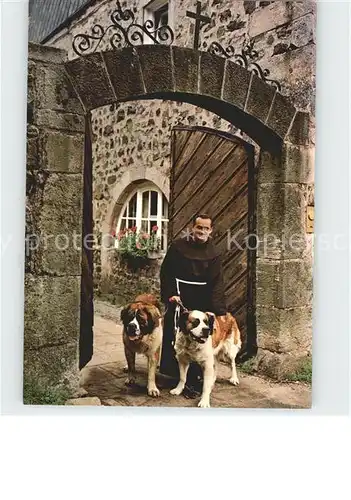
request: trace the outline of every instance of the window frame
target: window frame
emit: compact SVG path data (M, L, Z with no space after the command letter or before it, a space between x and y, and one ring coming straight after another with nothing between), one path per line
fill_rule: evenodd
M128 196L124 203L118 219L116 230L116 236L121 230L122 220L126 220L126 228L128 225L128 220L135 220L136 222L137 231L141 231L141 225L142 221L147 221L151 223L154 219L158 228L156 235L162 239L162 223L166 223L166 227L167 229L165 233L163 242L161 240L161 245L163 243L163 247L160 251L161 254L165 254L167 250L168 238L169 208L169 202L165 194L154 184L148 183L134 188ZM154 218L150 213L151 198L149 198L148 213L148 217L142 217L143 197L143 193L153 191L157 193L157 214ZM137 195L136 202L136 213L135 217L129 216L128 207L130 202L135 195ZM163 216L162 205L163 197L167 205L166 217ZM118 240L116 237L115 246L118 249ZM127 209L127 216L124 218L124 214Z
M173 0L148 0L143 2L143 22L144 24L147 20L151 20L155 25L155 13L161 9L168 5L168 25L173 31ZM145 37L144 45L150 44L148 45L153 45L154 43L149 37Z

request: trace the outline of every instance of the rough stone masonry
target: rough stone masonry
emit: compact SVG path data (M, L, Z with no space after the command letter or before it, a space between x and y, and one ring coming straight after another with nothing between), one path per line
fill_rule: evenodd
M63 65L65 51L29 44L28 78L26 229L24 349L24 383L41 387L62 385L74 391L78 386L78 351L80 308L81 264L81 238L75 246L72 239L73 234L81 235L83 191L82 176L85 125L84 112L71 86ZM67 246L65 235L71 240Z

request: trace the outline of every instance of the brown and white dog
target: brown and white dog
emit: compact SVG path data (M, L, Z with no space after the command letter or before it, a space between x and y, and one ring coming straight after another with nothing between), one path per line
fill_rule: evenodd
M239 385L236 367L235 359L241 347L241 338L239 329L236 321L233 315L227 312L226 316L216 317L211 313L207 313L195 310L194 311L184 312L180 315L179 322L179 330L176 334L175 345L176 357L179 365L180 379L178 385L170 393L174 395L180 395L185 387L186 377L190 362L197 362L202 367L204 375L203 388L201 399L198 405L200 407L210 407L210 395L216 379L216 370L218 358L222 354L231 360L231 375L229 382L234 385Z
M162 329L160 308L156 298L150 294L137 296L134 302L125 306L121 313L121 320L124 326L123 333L123 340L126 359L127 360L128 376L126 380L126 385L132 385L135 381L135 361L136 353L145 355L148 359L148 380L147 389L150 396L156 397L160 395L159 390L156 385L156 369L160 358L160 354L162 343Z

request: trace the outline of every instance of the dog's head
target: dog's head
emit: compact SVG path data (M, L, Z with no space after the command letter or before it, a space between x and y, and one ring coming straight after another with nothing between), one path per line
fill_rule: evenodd
M121 320L123 324L125 332L129 339L133 341L141 339L144 335L151 334L159 324L161 315L159 309L155 306L149 303L140 302L136 302L125 306L121 313Z
M185 334L190 335L192 339L193 339L200 343L205 343L206 341L213 332L215 317L213 313L199 311L194 309L193 311L183 312L180 317L179 322L179 327L181 331Z

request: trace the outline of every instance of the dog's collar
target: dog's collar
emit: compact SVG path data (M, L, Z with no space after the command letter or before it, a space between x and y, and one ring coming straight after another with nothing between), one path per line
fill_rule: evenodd
M180 332L184 334L183 335L187 336L183 332L181 332L179 325L179 319L181 311L184 312L189 312L189 310L184 306L182 302L181 302L176 305L175 310L174 318L175 334L180 333ZM191 340L193 340L200 345L201 345L205 344L207 339L205 339L204 342L200 341L204 339L194 336L190 331L188 334ZM175 341L175 336L174 338L174 343Z

